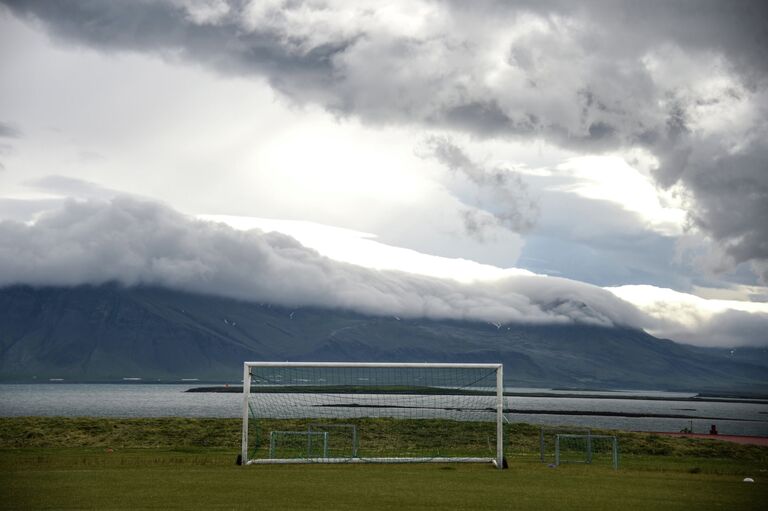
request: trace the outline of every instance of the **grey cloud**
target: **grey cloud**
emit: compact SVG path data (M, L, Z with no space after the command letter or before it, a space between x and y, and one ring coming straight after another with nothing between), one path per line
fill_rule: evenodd
M709 139L694 140L690 143L685 163L668 172L675 174L670 179L662 175L662 179L679 180L692 192L695 206L690 212L692 222L720 242L725 253L732 262L736 264L751 261L755 271L765 284L768 280L768 150L764 143L768 130L768 123L765 129L754 134L752 141L735 150L723 146L722 141ZM662 166L660 170L665 170L667 166Z
M0 137L7 138L21 138L22 134L21 130L13 124L0 121Z
M386 122L416 122L453 127L485 136L545 136L560 144L603 148L609 132L615 143L640 137L641 133L660 131L653 118L636 126L622 114L657 109L654 86L637 60L660 37L644 37L625 41L639 29L629 15L642 19L669 17L662 5L634 14L631 1L615 8L599 3L588 14L570 6L570 2L506 2L495 10L492 3L468 6L437 4L444 10L457 10L452 18L474 20L486 15L498 18L460 26L445 21L440 33L422 38L401 36L385 31L365 30L372 13L357 12L361 26L345 30L300 15L302 8L321 14L332 7L286 2L263 19L252 20L249 1L230 2L230 8L212 24L198 21L176 2L103 2L96 0L29 1L3 0L22 16L39 18L58 37L104 49L156 52L174 58L179 56L226 72L264 75L274 87L300 102L316 101L333 111ZM488 31L504 32L505 23L517 23L524 12L537 13L554 31L521 35L500 63L481 58L488 50L480 41L483 34L472 26L488 25ZM508 86L487 86L480 76L500 67L508 59L524 72L510 75ZM599 37L586 29L556 27L554 18L559 12L591 23L596 15L605 34ZM578 109L578 94L586 88L598 100L580 120L570 108ZM694 19L713 24L707 16L692 17L683 9L675 20L688 28ZM552 93L563 95L561 105L552 105ZM618 70L613 62L622 57L625 70ZM651 31L653 23L639 24ZM695 41L704 45L710 38Z
M444 124L451 127L469 131L475 134L489 137L514 135L527 136L534 134L538 129L536 116L532 114L524 114L517 120L510 117L501 109L495 101L474 101L449 107L428 119L433 124Z
M634 1L596 0L581 0L577 3L570 0L493 0L468 3L458 0L450 0L450 4L463 15L470 15L474 12L483 12L493 16L508 16L510 11L537 13L546 17L561 16L593 20L606 31L616 35L613 46L616 53L626 53L627 49L635 50L650 45L671 43L695 50L701 49L723 52L731 63L747 76L768 72L768 31L764 30L768 23L768 6L761 0L679 0L675 1L659 0Z
M751 261L750 265L754 272L754 273L758 275L759 279L762 284L768 285L768 260L759 260L755 261ZM760 301L756 300L752 299L755 301Z
M35 200L0 197L0 218L7 220L12 220L18 222L29 222L33 220L40 214L47 211L59 208L63 205L64 199L37 199Z
M441 2L434 4L436 13L424 35L407 35L379 24L374 12L361 8L348 17L334 16L332 6L286 1L265 16L253 18L254 2L232 1L214 17L198 16L177 1L107 2L96 0L3 0L19 16L39 19L56 37L102 49L150 52L200 63L223 72L264 76L272 86L297 102L314 102L337 114L358 116L366 122L406 123L457 130L481 137L538 138L585 153L640 146L647 149L661 161L655 177L662 188L680 184L692 194L690 215L694 224L722 244L735 262L750 261L765 280L767 235L765 226L766 153L759 141L735 150L722 134L707 136L694 129L696 109L725 98L705 96L653 75L647 58L668 59L667 52L680 50L688 55L692 66L714 62L737 82L739 91L732 88L721 93L758 110L753 126L747 126L745 137L764 128L768 75L768 4L761 0L591 1ZM471 223L483 224L477 214L469 212ZM688 69L674 69L684 79ZM515 226L517 218L499 220ZM502 218L504 207L492 215ZM507 48L494 46L504 40Z
M20 138L22 134L21 130L13 124L0 121L0 138ZM0 155L12 152L13 148L12 144L4 142L0 142ZM4 171L6 168L4 164L0 161L0 172Z
M703 335L709 338L713 345L723 345L738 346L751 345L756 346L765 345L768 340L767 328L768 324L768 314L759 314L736 311L727 311L714 316Z
M13 11L21 16L41 20L56 37L105 50L134 51L158 53L172 59L180 57L205 64L223 72L265 75L277 89L289 92L309 83L318 88L331 86L333 70L331 63L333 56L344 49L351 42L341 41L319 45L304 51L280 42L280 35L268 30L246 29L242 23L247 2L233 1L229 12L212 24L198 22L178 3L168 1L130 2L103 2L99 0L65 0L54 2L31 0L3 0Z
M488 240L489 233L498 228L499 223L497 219L490 214L480 210L474 209L465 209L460 212L463 223L465 233L475 240L480 242L484 242Z
M391 271L376 271L328 259L283 234L237 231L225 225L193 220L161 205L123 197L109 201L67 202L62 208L44 215L31 225L10 221L0 222L0 286L20 283L64 285L118 281L127 285L154 284L253 301L295 306L337 307L371 314L500 322L557 323L579 322L602 325L625 325L640 327L650 320L630 305L598 287L558 278L531 276L512 277L495 282L466 285L455 282Z
M423 155L434 158L452 172L462 175L484 193L473 195L474 204L469 204L479 209L464 210L463 215L466 232L481 240L485 231L493 227L502 227L515 232L526 232L534 226L538 213L538 205L529 195L528 188L518 173L506 168L487 168L471 160L462 149L445 137L430 137L425 140Z
M715 0L668 2L661 0L654 0L646 2L626 2L613 7L619 15L624 15L626 20L640 31L663 41L670 41L691 49L699 49L703 48L721 51L727 55L729 61L748 77L755 78L758 73L765 74L768 70L768 32L765 27L768 26L768 5L760 0L735 0L728 2ZM602 12L611 13L610 7Z
M680 325L671 325L661 330L661 335L666 335L680 342L701 346L714 347L768 346L768 314L760 313L751 313L735 310L727 310L714 315L695 330L681 328Z

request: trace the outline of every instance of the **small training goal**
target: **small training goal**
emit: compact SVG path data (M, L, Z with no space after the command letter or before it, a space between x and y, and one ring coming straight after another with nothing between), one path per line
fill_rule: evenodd
M572 426L541 426L539 433L539 449L541 462L551 463L555 463L556 445L556 439L557 435L590 435L592 431L588 428Z
M585 434L555 434L555 465L559 466L566 463L572 463L595 464L599 463L610 464L615 471L619 467L619 457L618 442L616 436L606 435L595 435L589 433Z
M503 390L503 370L500 364L397 363L267 362L245 362L243 381L243 417L241 463L246 464L293 463L370 463L489 462L503 469L503 416L505 405Z

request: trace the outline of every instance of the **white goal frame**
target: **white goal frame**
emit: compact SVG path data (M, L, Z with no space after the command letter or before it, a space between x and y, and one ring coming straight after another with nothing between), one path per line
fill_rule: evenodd
M504 409L503 364L425 363L367 363L345 362L244 362L243 375L243 394L241 460L243 466L251 464L288 464L311 463L450 463L460 462L492 463L499 469L504 468L504 454L503 431ZM496 457L426 457L346 458L280 459L248 459L248 438L249 404L251 384L251 370L255 367L329 368L385 368L462 369L484 369L495 370L496 376Z

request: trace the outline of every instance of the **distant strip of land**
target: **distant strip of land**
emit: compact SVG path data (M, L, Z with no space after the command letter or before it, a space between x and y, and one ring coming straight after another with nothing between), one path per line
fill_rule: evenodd
M503 413L512 414L551 415L584 416L619 417L638 418L658 418L681 419L723 420L743 422L767 422L756 419L752 419L725 417L718 417L678 414L639 413L635 412L591 411L593 410L548 410L526 409L505 409Z
M756 397L740 397L729 394L718 395L709 393L683 397L635 394L581 393L558 391L551 392L503 392L506 397L560 398L579 399L609 399L655 401L702 402L768 404L768 397L764 396ZM357 386L286 386L252 387L251 393L355 393L378 394L388 393L409 394L446 394L446 389L425 387L381 387L373 389L369 387ZM224 386L211 386L190 388L185 392L218 393L242 393L244 388L240 385L228 385ZM495 392L467 389L455 389L449 392L453 395L493 395Z

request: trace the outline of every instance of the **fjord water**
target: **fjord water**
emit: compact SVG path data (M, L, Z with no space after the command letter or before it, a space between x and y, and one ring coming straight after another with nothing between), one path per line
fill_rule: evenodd
M572 426L641 431L662 431L677 432L692 425L694 432L707 433L714 423L721 434L768 436L768 405L763 401L742 400L736 403L728 400L696 401L686 400L696 394L656 392L557 392L558 397L541 396L547 389L507 389L519 395L507 397L507 407L513 411L507 414L508 421L557 426ZM185 392L196 385L184 384L76 384L57 383L53 384L0 384L0 416L62 416L125 417L203 417L232 418L241 416L242 396L238 393L191 393ZM599 398L584 398L584 394L606 396ZM677 416L673 418L657 417L653 415ZM600 414L620 414L617 416L606 416ZM520 395L531 392L532 396Z

